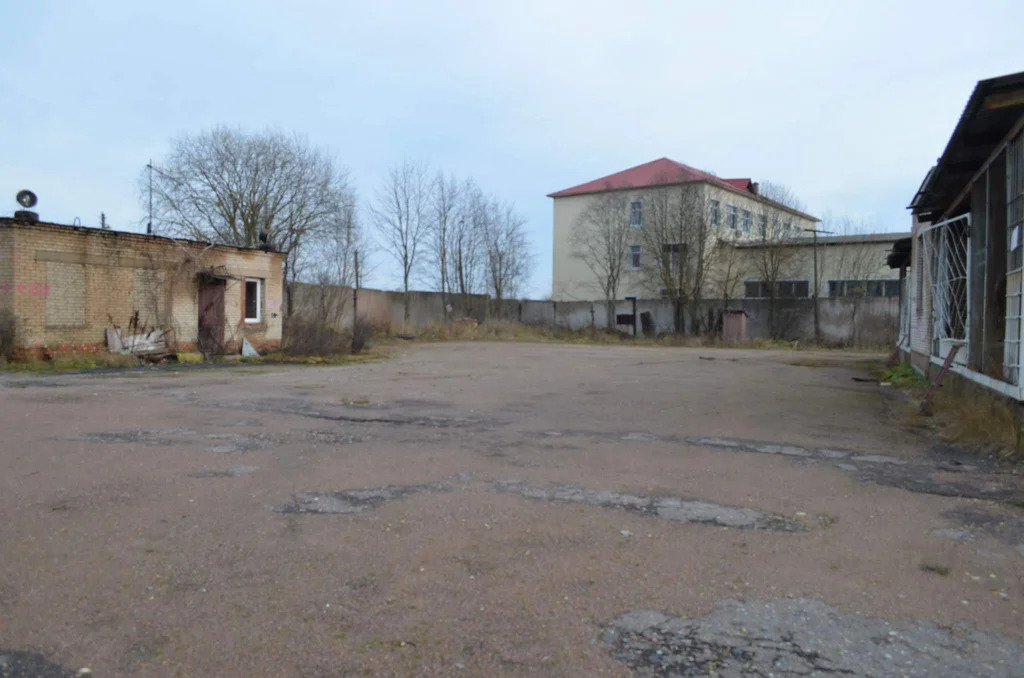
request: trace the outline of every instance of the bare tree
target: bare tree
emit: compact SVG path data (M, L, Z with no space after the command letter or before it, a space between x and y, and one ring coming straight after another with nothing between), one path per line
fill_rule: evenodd
M496 307L500 309L502 300L514 297L519 291L529 272L532 262L532 258L525 232L525 220L517 213L512 205L491 200L486 204L487 214L480 222L482 233L483 256L488 288L495 301Z
M437 290L441 293L444 318L448 320L450 297L453 287L451 254L453 247L457 247L458 243L453 243L453 232L457 227L458 220L464 217L463 210L464 201L463 186L452 176L446 177L439 171L433 182L430 200L430 218L431 222L430 241L430 252L432 260L432 281Z
M769 320L769 331L774 338L780 337L783 332L777 308L780 295L780 283L791 275L799 256L798 248L793 247L791 240L803 234L794 225L793 210L803 210L803 205L790 188L780 184L766 182L761 185L761 195L764 199L759 201L757 231L758 247L753 248L752 267L757 274L768 302Z
M681 332L685 330L684 310L689 308L692 330L698 332L701 328L700 306L718 255L718 249L715 245L717 234L712 226L704 186L691 183L669 188L655 189L643 194L643 224L640 232L643 250L650 254L643 259L644 275L650 287L656 289L672 303L675 332Z
M256 247L264 240L286 254L286 282L294 281L302 243L337 218L348 189L348 171L338 167L324 151L310 146L301 138L274 131L251 133L226 127L218 127L194 136L185 135L173 140L170 155L152 169L152 205L156 230L172 236L244 247ZM148 208L148 171L142 197Z
M410 281L420 262L418 258L423 241L429 231L430 183L426 176L426 168L422 165L407 160L389 170L385 183L381 187L371 208L372 218L383 246L394 258L401 268L404 294L404 320L407 324L410 319L410 302L409 295Z
M596 286L605 299L608 330L614 328L615 318L615 301L618 296L618 291L627 263L627 257L634 234L629 222L629 200L626 194L619 192L607 192L594 197L577 220L570 235L573 256L581 260L593 274Z
M460 296L463 314L467 312L470 306L470 296L482 291L483 234L489 215L488 202L482 192L472 180L466 180L461 187L462 199L462 210L457 220L452 223L449 235L449 257L450 269L449 278L454 292Z

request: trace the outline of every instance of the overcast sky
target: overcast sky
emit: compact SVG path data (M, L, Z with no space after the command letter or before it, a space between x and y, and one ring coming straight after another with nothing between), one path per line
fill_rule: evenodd
M370 197L388 166L408 156L461 176L473 176L485 190L515 203L527 219L537 261L528 291L533 297L550 294L552 208L549 193L663 156L720 174L787 183L814 214L848 215L881 232L910 228L905 208L928 168L940 154L976 81L1024 69L1024 2L621 2L570 1L462 2L143 2L8 1L0 10L0 215L13 213L16 190L31 187L41 198L37 209L45 220L97 224L102 210L114 227L136 231L144 216L136 195L137 177L149 158L159 161L174 136L224 124L258 130L271 126L307 137L349 168L362 198ZM391 287L397 283L382 260L375 284Z

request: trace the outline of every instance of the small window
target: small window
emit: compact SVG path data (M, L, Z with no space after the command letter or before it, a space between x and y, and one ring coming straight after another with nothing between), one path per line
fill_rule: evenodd
M752 229L752 213L748 210L742 210L741 230L745 234L749 234Z
M630 261L630 266L631 270L639 270L641 267L641 245L631 245L629 249Z
M244 284L244 297L245 323L258 323L262 322L262 313L261 292L262 284L260 279L245 279Z
M727 204L726 209L726 223L727 227L733 230L737 229L737 207L733 205Z
M631 227L638 227L642 226L642 205L641 201L632 201L630 204L630 219L629 223Z
M709 207L710 213L710 225L717 228L720 224L720 201L711 199Z
M759 237L764 240L767 236L767 230L768 221L766 215L759 215L758 223Z

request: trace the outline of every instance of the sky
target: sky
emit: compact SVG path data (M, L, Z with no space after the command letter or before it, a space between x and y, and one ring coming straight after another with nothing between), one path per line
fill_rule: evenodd
M909 230L908 202L943 149L977 80L1024 70L1024 2L911 2L647 2L639 1L395 2L281 1L191 2L0 0L0 215L14 212L16 191L27 187L39 195L37 210L46 221L98 225L102 211L114 229L140 230L146 212L139 200L139 177L149 159L159 163L175 137L225 125L256 131L272 128L298 134L348 168L362 201L370 200L389 168L407 158L477 182L485 191L515 204L526 220L536 262L525 295L541 299L551 292L552 203L547 194L664 156L729 178L736 176L788 185L814 215L851 218L870 231ZM379 251L372 286L395 288L398 269Z

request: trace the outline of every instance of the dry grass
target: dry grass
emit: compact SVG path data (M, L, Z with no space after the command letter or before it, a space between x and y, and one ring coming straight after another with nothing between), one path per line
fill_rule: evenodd
M995 394L953 374L947 374L931 405L927 416L920 414L919 409L930 383L922 378L907 381L902 384L909 392L908 414L912 424L929 428L937 432L944 441L1017 462L1024 462L1024 432L1022 428L1022 413L1020 406L1008 399Z
M130 354L104 353L84 353L67 352L59 354L50 360L34 358L22 361L14 361L7 363L6 367L13 370L34 372L56 370L75 370L84 369L136 367L144 364L142 360Z

